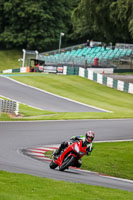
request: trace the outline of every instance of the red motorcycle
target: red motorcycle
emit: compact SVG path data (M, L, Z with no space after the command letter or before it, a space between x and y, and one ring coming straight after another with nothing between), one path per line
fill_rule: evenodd
M82 146L82 142L80 139L80 141L73 143L67 147L64 151L61 152L57 158L54 155L52 160L52 162L51 160L50 167L51 169L55 169L58 165L59 167L59 171L64 171L64 170L69 168L71 166L76 167L79 160L80 159L85 155L87 154L87 150L86 152L87 146L83 147Z

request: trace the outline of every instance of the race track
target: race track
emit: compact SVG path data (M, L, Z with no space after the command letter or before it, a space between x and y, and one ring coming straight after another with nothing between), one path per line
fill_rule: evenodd
M127 120L92 120L70 121L51 121L29 122L0 122L0 128L1 132L0 137L0 169L5 170L12 172L25 173L33 175L55 179L94 185L100 185L100 186L116 188L131 191L133 191L133 181L125 181L104 176L99 175L94 173L70 169L65 172L59 172L57 168L57 170L50 170L48 162L40 161L33 159L22 154L21 149L30 147L34 147L54 144L58 144L65 140L69 140L70 136L82 134L88 129L96 131L96 137L95 141L107 140L128 139L133 139L133 119Z
M68 140L74 135L84 134L87 130L92 130L96 132L96 136L95 141L128 140L133 139L133 119L121 119L119 120L78 120L68 121L42 121L20 122L0 122L0 169L12 172L23 173L44 177L46 177L54 179L87 184L104 186L105 187L116 188L129 191L133 191L133 181L124 180L120 179L116 179L112 177L103 176L96 173L82 171L71 169L62 173L57 170L51 170L49 167L49 163L47 162L37 160L24 155L21 150L31 147L36 147L40 146L58 144L65 140ZM20 91L20 97L19 101L29 104L32 98L33 106L38 108L38 102L35 96L38 95L39 99L43 99L45 92L39 91L33 88L22 85L8 79L0 77L0 95L2 95L14 99L19 98L18 91ZM76 111L77 108L80 113L85 109L88 113L90 109L92 109L99 112L100 111L74 102L70 105L67 100L61 98L60 101L62 101L62 106L54 103L59 101L59 97L55 101L55 96L50 94L45 96L45 101L38 100L43 110L47 105L46 105L48 101L48 106L50 106L49 102L52 101L54 106L52 108L56 109L56 105L58 111L65 108L67 111L72 109L73 107ZM51 100L49 101L49 97Z
M106 110L90 106L86 104L81 104L83 103L73 101L69 99L52 94L46 91L43 91L33 87L29 86L26 85L16 81L5 76L0 76L0 95L4 96L33 107L46 110L58 112L106 112Z

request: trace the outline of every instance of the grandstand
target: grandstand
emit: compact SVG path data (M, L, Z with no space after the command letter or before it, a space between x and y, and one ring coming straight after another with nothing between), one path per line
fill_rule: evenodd
M79 45L63 49L62 48L60 54L58 50L54 51L47 52L39 54L39 59L41 59L45 61L46 65L52 64L53 65L58 65L62 64L63 65L68 64L73 65L77 65L89 67L96 67L94 66L103 67L114 67L118 66L115 64L122 61L125 62L129 62L129 61L133 54L133 46L131 45L117 44L114 49L112 46L110 46L105 48L99 43L95 42L95 46L92 48L86 46L86 44Z
M106 47L106 48L99 42L94 42L94 46L93 48L89 47L85 44L82 44L61 49L47 52L40 53L36 51L23 50L23 60L22 67L27 66L33 67L31 65L31 61L32 59L36 59L44 62L44 66L49 66L62 67L64 66L90 68L114 68L120 70L133 71L133 45L129 44L119 44L118 42L114 48L112 45Z

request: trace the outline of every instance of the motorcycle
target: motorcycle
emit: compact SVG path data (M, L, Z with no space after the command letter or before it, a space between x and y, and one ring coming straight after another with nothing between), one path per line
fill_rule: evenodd
M70 166L75 167L79 167L78 164L79 164L78 162L83 156L87 154L87 150L86 152L87 146L83 147L82 146L82 141L80 141L82 140L78 141L69 145L67 148L62 151L61 152L58 157L55 157L53 154L53 158L50 164L50 168L53 169L55 169L58 165L59 167L59 171L64 171L64 170L69 168Z

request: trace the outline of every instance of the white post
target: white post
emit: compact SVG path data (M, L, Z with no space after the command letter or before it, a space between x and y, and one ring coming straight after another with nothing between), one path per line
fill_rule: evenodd
M62 35L63 37L64 35L63 31L61 34L60 32L59 44L59 54L60 52L62 39Z
M39 53L36 49L35 53L36 55L36 59L38 59L38 55Z
M23 50L23 58L22 63L22 67L24 67L25 61L26 50L24 48Z
M19 113L19 104L20 103L16 102L16 109L15 111L16 117Z

